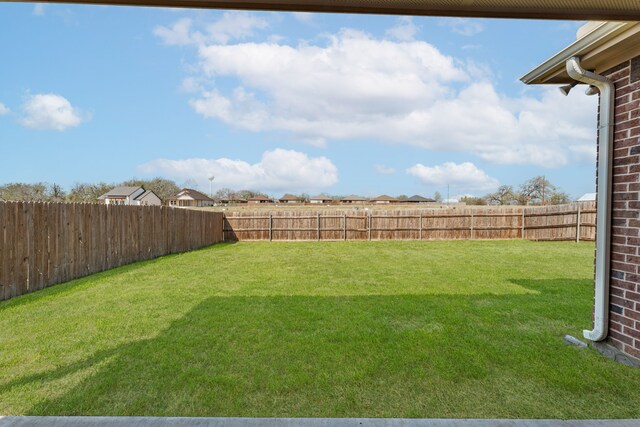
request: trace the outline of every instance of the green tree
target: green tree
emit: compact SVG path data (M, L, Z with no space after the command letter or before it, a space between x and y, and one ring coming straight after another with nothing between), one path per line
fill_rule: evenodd
M103 182L100 182L95 184L89 183L76 183L69 192L66 197L66 201L78 203L94 203L98 202L98 197L115 187L115 185Z
M42 202L50 200L48 192L49 184L42 182L32 184L24 183L10 183L0 186L0 199L10 201L31 201Z

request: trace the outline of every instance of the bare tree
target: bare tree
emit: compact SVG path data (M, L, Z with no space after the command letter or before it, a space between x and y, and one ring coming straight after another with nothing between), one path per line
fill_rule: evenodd
M478 206L487 205L487 201L486 197L485 197L464 196L459 199L459 201L466 204L467 205L476 205Z
M64 202L66 197L66 193L63 188L59 185L55 183L51 185L50 185L48 189L48 201L55 202Z
M568 194L564 192L560 191L554 191L549 197L547 200L547 204L554 205L565 204L570 202L570 198Z
M525 202L524 204L545 204L548 197L556 191L556 187L551 184L544 176L536 176L520 185L520 192L521 200Z
M513 203L516 199L516 195L514 191L512 186L503 185L498 188L496 192L488 194L486 197L488 204L495 205L508 205Z

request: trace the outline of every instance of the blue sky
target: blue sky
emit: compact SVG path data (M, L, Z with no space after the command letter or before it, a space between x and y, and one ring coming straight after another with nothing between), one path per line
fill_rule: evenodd
M516 185L535 175L543 175L575 197L595 189L596 100L575 89L566 99L554 88L525 87L517 78L573 41L580 22L496 20L325 14L267 13L174 9L1 3L0 8L0 146L3 154L0 183L48 181L69 187L78 182L117 181L158 176L197 183L201 190L208 190L207 176L215 175L214 188L259 189L275 196L288 192L377 195L444 193L482 195L502 184Z

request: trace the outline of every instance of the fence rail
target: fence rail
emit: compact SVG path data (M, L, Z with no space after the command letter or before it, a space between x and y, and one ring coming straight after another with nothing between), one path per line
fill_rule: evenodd
M567 240L595 240L595 203L577 203L567 205L538 207L507 207L434 209L373 212L363 210L338 212L334 211L292 211L263 213L257 212L231 212L224 215L224 237L226 241L253 240L433 240L490 239Z
M162 255L187 251L223 241L223 213L176 209L167 207L18 202L0 202L0 300L6 299L111 268L142 260L151 259Z

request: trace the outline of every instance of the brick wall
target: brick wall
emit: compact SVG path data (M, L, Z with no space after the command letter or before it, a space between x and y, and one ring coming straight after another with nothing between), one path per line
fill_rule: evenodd
M602 73L614 81L616 89L613 170L613 190L611 238L610 314L609 343L630 355L640 359L640 175L640 56Z

